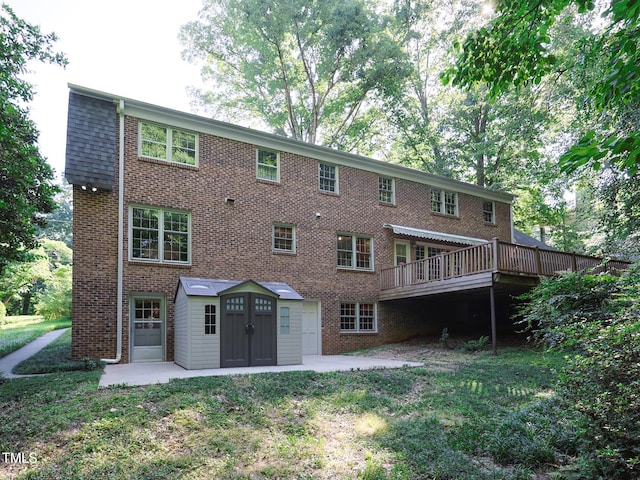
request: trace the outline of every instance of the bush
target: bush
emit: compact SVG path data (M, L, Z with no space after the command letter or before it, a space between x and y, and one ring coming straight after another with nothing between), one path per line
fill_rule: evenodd
M569 274L545 282L527 295L531 302L523 308L523 322L532 329L534 338L554 348L571 349L568 366L560 375L560 393L565 401L589 420L589 428L585 431L583 457L597 475L606 478L628 479L640 477L640 405L640 264L635 264L620 277Z
M53 277L50 285L49 285L36 306L36 311L38 315L42 315L46 320L52 320L64 318L70 318L71 314L72 290L71 266L61 266L54 271Z

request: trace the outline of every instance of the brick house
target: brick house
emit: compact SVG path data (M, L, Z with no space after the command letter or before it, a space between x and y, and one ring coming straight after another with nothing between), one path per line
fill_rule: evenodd
M461 295L436 308L427 307L423 298L380 300L380 274L381 270L491 241L513 242L511 195L419 171L72 85L70 89L65 176L74 187L74 260L72 350L74 358L91 357L115 361L175 361L177 349L185 347L176 326L176 295L189 279L230 283L234 292L247 286L244 299L271 298L277 303L280 294L267 286L282 283L299 295L301 308L279 311L274 317L276 335L284 335L299 320L302 354L336 354L441 331L450 321L472 322L472 301ZM235 299L221 289L202 313L203 323L195 338L218 335L231 324Z

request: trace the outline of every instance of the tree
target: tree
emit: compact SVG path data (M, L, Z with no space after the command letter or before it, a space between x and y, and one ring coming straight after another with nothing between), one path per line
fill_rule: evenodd
M203 60L202 76L204 80L213 80L213 91L194 91L195 96L204 104L213 108L218 117L225 115L230 119L260 120L276 133L308 142L347 149L356 145L363 131L371 127L370 122L380 120L379 116L367 115L379 100L402 94L404 81L408 71L404 53L390 33L390 19L383 12L372 9L362 0L213 0L206 2L200 14L200 20L188 23L181 29L181 40L186 49L183 55L190 61Z
M32 85L21 79L20 75L26 72L28 61L35 60L65 66L67 61L63 54L53 52L53 44L57 39L54 34L41 34L40 29L18 18L8 6L3 5L0 12L0 273L9 262L27 258L28 252L36 246L36 227L45 225L42 214L51 212L55 208L54 195L58 191L53 182L53 171L37 149L38 130L29 117L28 103L34 96Z
M598 124L583 133L580 139L560 159L565 172L571 172L589 163L596 170L607 164L612 164L632 175L636 174L640 165L640 127L637 114L640 101L640 4L623 0L611 0L604 14L606 25L594 35L593 41L574 46L574 61L587 65L599 65L598 74L590 77L585 97L579 99L581 109L588 109L597 114ZM490 85L490 93L494 97L513 87L521 87L526 84L540 84L548 74L571 75L572 71L559 68L562 64L555 49L558 38L554 36L552 27L563 12L572 8L576 9L575 17L581 16L588 21L593 20L589 13L596 7L595 0L540 0L533 2L498 2L497 15L486 25L468 36L462 45L457 45L459 54L456 64L443 77L455 85L468 87L480 82Z

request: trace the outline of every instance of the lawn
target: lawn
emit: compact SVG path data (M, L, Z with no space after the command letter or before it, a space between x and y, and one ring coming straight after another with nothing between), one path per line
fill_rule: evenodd
M68 319L46 321L40 316L12 316L0 321L0 358L18 349L46 333L57 329L66 328L71 326L71 321Z
M205 479L218 478L241 479L275 478L318 479L520 479L539 478L563 460L558 447L567 452L576 437L553 399L554 369L564 363L562 356L523 348L508 348L495 358L487 352L451 356L447 368L418 368L330 373L296 372L177 380L162 386L97 388L100 371L61 373L43 377L6 380L0 384L0 452L22 453L26 463L9 463L0 458L0 478L49 479Z

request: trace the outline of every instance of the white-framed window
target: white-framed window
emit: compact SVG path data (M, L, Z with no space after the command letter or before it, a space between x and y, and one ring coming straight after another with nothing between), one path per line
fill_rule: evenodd
M339 193L338 184L338 166L323 163L319 163L319 187L320 191L338 194Z
M337 267L344 269L364 270L371 271L374 269L373 262L373 242L371 237L365 236L360 236L351 234L337 233Z
M280 334L290 334L290 307L280 307Z
M431 211L433 212L451 216L458 216L458 193L453 192L431 189Z
M258 148L256 154L256 175L257 179L269 181L277 183L280 181L280 154L274 151Z
M139 261L147 261L163 263L173 263L190 264L191 215L187 212L149 207L143 207L131 206L129 212L129 259Z
M205 335L216 335L216 305L208 304L204 306L205 310L204 321Z
M177 129L171 127L143 121L139 121L139 156L144 157L193 166L198 166L198 135L195 133Z
M492 201L483 201L483 218L484 222L491 224L495 224L495 203Z
M395 182L393 178L379 176L378 183L379 201L384 204L395 205Z
M340 307L340 331L343 332L375 333L377 330L377 309L375 303L363 302L341 302Z
M272 231L272 248L274 252L287 253L296 253L296 231L295 226L286 224L274 224Z

